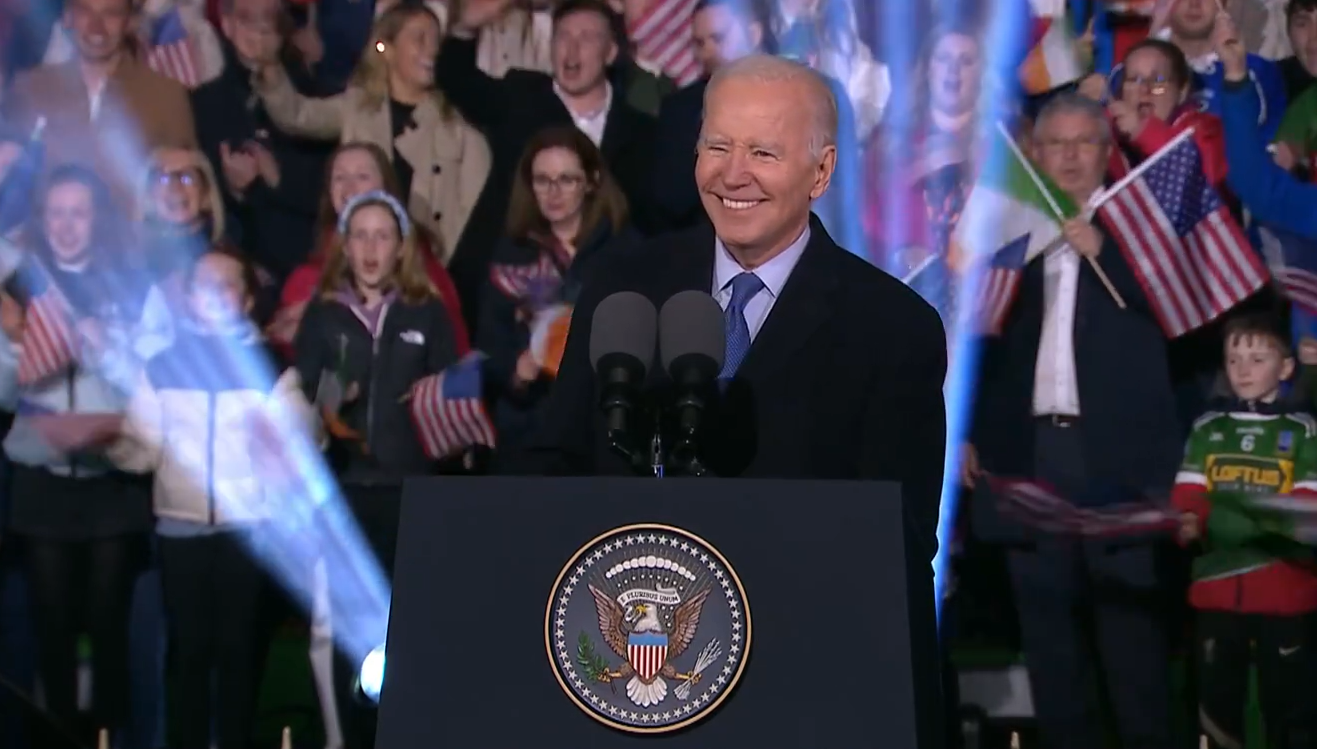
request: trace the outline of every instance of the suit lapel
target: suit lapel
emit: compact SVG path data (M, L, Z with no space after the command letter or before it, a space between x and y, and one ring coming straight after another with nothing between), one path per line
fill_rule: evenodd
M752 378L769 374L790 360L832 313L831 301L837 285L837 277L832 255L837 250L819 222L811 216L811 238L754 341L738 372Z
M672 248L674 273L671 280L672 287L663 291L667 296L654 301L660 305L671 295L688 290L695 290L709 293L713 290L714 276L715 236L711 225L705 224L688 234L678 235L683 237L690 236L693 240Z

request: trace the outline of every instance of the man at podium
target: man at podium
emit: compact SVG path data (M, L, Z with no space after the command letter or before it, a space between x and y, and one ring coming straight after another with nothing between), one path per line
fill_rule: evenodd
M726 342L717 390L703 414L700 459L708 475L727 477L876 480L899 482L906 507L908 557L921 569L934 557L945 444L945 411L942 388L946 371L946 337L938 313L905 285L836 245L811 211L811 204L828 190L836 161L837 103L824 79L804 65L758 54L721 67L709 82L695 172L701 200L712 224L654 239L639 255L628 255L596 276L580 297L544 424L522 472L556 475L615 475L641 472L615 449L600 405L598 376L590 353L594 307L621 290L640 293L658 307L678 293L696 290L711 295L721 309ZM673 380L655 364L645 378L646 392L663 391Z

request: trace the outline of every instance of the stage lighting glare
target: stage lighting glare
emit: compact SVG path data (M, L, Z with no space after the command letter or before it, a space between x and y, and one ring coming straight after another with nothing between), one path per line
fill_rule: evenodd
M370 652L363 661L358 678L358 683L362 694L373 703L378 703L384 678L386 658L384 646L379 646Z

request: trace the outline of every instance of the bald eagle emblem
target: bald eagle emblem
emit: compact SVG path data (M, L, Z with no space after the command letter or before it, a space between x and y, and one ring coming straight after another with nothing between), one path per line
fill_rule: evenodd
M648 591L634 589L626 591L616 600L591 584L590 591L596 602L600 631L605 641L616 654L627 660L619 670L606 670L596 676L599 680L626 679L626 693L635 704L645 707L659 704L667 697L668 685L664 678L695 684L701 679L700 672L678 673L669 660L681 655L689 646L698 628L701 610L709 594L706 588L683 602L676 588ZM660 615L660 605L657 601L641 600L651 592L654 598L671 600L671 627L666 626Z
M560 683L578 705L600 721L632 732L656 732L678 728L704 716L720 703L739 680L750 638L749 614L740 581L722 556L697 537L672 527L643 525L620 528L591 542L564 568L551 601L547 621L550 652Z

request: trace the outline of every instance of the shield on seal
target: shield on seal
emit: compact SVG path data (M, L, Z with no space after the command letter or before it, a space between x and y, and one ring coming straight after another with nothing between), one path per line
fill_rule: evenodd
M642 634L631 634L628 638L628 659L630 664L643 681L648 683L656 676L666 662L668 647L668 638L666 634L646 633Z

